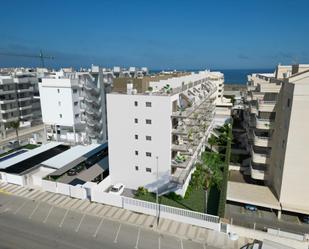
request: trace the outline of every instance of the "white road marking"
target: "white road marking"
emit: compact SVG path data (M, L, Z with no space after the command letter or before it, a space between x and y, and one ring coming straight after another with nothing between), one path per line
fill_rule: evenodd
M28 201L29 200L25 200L22 204L23 205L19 206L19 209L18 207L14 213L16 215L25 205Z
M180 240L181 244L181 249L184 249L183 244L183 240L182 239Z
M140 236L141 228L138 229L137 239L136 243L135 248L138 249L139 238Z
M69 211L69 209L67 209L63 217L63 218L60 223L59 226L61 228L67 215Z
M207 244L203 243L203 249L206 249L206 245Z
M43 222L44 223L46 223L48 218L50 215L54 207L55 206L51 206L51 207L48 213Z
M117 231L116 236L114 240L114 243L117 243L118 236L121 228L121 222Z
M161 235L159 235L158 240L158 249L162 248L161 247Z
M78 232L83 221L86 215L85 213L84 213L76 229L75 228L75 232Z
M104 220L104 218L102 218L94 234L93 233L93 237L96 237Z
M34 208L32 212L29 216L28 218L31 219L33 215L36 211L38 208L40 204L40 202L38 202L38 203L35 208Z

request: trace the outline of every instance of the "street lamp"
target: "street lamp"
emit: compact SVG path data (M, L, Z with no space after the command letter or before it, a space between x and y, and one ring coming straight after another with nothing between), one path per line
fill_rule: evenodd
M158 192L158 177L159 179L158 174L158 159L159 159L157 155L156 157L156 183L157 181L156 190L156 221L157 227L158 229L159 219L159 207Z

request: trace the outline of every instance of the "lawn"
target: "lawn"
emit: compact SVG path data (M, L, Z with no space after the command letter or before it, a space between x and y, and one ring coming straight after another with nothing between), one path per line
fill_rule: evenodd
M192 191L188 197L189 198L173 199L168 196L163 196L159 197L159 203L164 205L171 206L179 208L186 209L193 211L200 212L204 213L204 200L205 196L203 190L192 190ZM135 198L146 201L152 202L156 202L156 195L153 193L149 193L140 196L136 196Z

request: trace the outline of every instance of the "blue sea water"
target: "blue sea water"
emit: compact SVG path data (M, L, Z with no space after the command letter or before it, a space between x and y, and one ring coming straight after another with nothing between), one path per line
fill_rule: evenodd
M210 71L219 71L223 73L225 78L225 84L246 84L247 80L247 75L249 75L253 73L271 73L275 70L273 69L214 69ZM187 70L179 70L182 71L201 71L198 69L189 69ZM156 73L161 71L163 70L152 70L149 72L154 73Z

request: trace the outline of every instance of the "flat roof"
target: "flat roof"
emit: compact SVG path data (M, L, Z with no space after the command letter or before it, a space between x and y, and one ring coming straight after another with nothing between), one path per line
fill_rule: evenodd
M299 213L305 214L309 215L309 204L307 203L303 203L308 205L304 206L306 205L301 206L299 205L295 206L290 204L282 203L281 202L282 209L283 211L287 211Z
M279 201L276 198L269 188L265 186L256 185L252 184L236 182L228 181L227 194L227 200L242 203L254 205L273 209L279 210L281 209Z
M59 169L70 163L83 156L100 146L100 144L93 144L91 145L84 146L80 145L77 145L56 156L45 161L41 163L43 165L51 168L58 169Z
M17 163L10 166L1 170L7 173L20 174L29 170L36 166L39 166L41 162L46 160L47 159L55 156L63 152L68 149L70 147L62 144L60 144L55 147L50 148L47 150L42 151L42 152Z
M87 182L87 181L91 181L98 176L104 172L104 169L97 164L94 165L86 170L83 171L76 177L80 180Z
M24 153L18 155L14 157L8 159L4 161L0 162L0 169L4 169L9 167L20 162L30 158L43 152L62 144L63 143L57 142L49 142L49 143L42 145L39 147L28 151Z
M83 154L75 152L75 158L73 161L69 162L65 160L61 156L63 155L59 155L60 157L56 160L58 161L59 160L62 165L61 167L60 167L55 171L50 174L50 176L58 176L64 174L64 173L78 165L80 163L84 161L91 156L107 147L107 143L103 144L95 144L90 146L88 151L85 150ZM42 163L42 166L47 166L44 161L44 163Z

